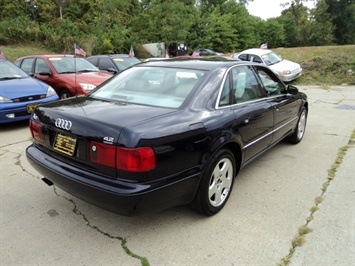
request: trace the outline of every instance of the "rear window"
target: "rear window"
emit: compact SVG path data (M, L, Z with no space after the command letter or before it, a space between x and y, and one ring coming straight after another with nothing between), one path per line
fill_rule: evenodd
M198 70L175 68L145 67L136 67L127 70L121 73L89 94L91 97L115 101L171 108L179 108L192 92L199 80L203 78L204 74L204 71Z

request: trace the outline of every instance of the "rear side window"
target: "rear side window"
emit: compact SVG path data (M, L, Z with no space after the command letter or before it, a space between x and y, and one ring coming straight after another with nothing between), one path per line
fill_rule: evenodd
M34 58L26 58L28 59L24 59L21 64L20 67L23 70L27 73L32 73L32 67L34 60Z
M238 57L238 58L244 61L248 61L248 55L247 54L243 54Z

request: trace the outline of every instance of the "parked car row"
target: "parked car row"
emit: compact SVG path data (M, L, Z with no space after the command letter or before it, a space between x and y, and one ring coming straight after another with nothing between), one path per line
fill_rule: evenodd
M49 55L34 55L26 56L16 59L14 63L4 60L0 60L0 123L5 123L18 121L28 119L35 106L49 102L86 94L116 74L128 68L133 65L142 62L138 59L124 54L92 56L85 59L73 55L57 54Z
M0 124L5 123L19 121L29 119L34 109L39 105L56 101L59 99L57 94L51 86L37 79L33 78L12 63L3 59L0 59Z

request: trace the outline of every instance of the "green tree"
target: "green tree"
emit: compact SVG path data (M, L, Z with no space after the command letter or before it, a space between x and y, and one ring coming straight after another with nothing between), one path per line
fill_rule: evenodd
M309 44L317 46L325 45L329 45L333 44L334 38L333 32L335 27L331 22L329 13L326 12L328 7L325 0L319 0L315 9L311 10L311 26L309 40Z
M331 20L335 27L334 35L337 43L340 44L355 44L355 4L354 0L324 0L328 6L327 10L330 15Z

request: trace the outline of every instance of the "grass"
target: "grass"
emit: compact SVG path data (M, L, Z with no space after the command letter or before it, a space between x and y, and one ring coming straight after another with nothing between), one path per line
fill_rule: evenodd
M277 53L280 54L283 58L300 63L303 68L304 74L293 83L296 84L302 84L325 85L323 84L333 85L348 84L355 85L355 45L345 45L343 46L323 46L311 47L289 48L278 48L273 50ZM346 74L350 69L353 73L352 75Z
M283 58L300 63L303 68L303 75L292 83L295 85L319 85L325 87L331 85L335 85L346 84L355 85L355 45L345 45L343 46L318 46L310 47L288 48L281 48L273 49L276 53L280 54ZM12 61L22 56L34 54L49 54L54 52L39 45L10 45L8 46L0 46L0 49L4 54L7 60ZM351 75L347 74L347 71L353 71Z

